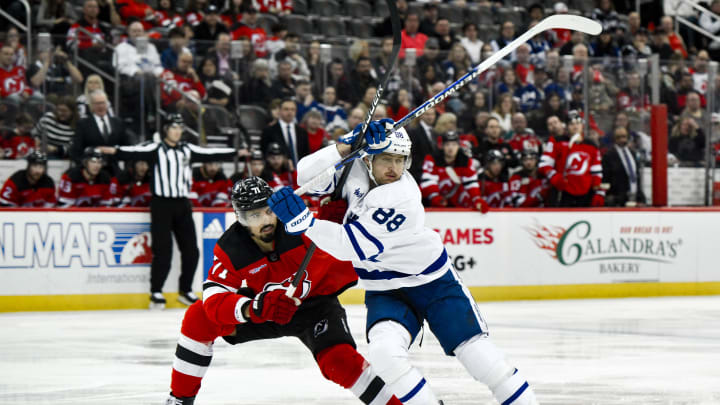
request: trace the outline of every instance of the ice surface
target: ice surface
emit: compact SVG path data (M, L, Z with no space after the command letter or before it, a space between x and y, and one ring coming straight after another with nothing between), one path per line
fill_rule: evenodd
M720 404L720 296L707 297L537 301L480 303L480 307L490 326L491 338L506 352L511 363L523 371L542 404ZM183 312L179 310L160 311L125 311L18 313L0 314L0 404L162 404L167 393L176 341ZM298 340L288 338L233 346L219 340L215 346L215 355L196 403L200 405L221 404L361 404L352 395L322 377L310 354ZM439 397L448 405L494 403L489 391L471 378L454 358L447 357L426 327L422 346L412 345L412 361L423 371ZM350 323L361 353L368 352L364 335L364 306L347 306Z

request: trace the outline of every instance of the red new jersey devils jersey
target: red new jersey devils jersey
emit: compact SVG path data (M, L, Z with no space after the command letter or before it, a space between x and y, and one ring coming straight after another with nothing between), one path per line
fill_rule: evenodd
M427 199L432 205L437 206L438 196L443 198L452 206L469 208L473 206L480 196L477 171L473 167L473 161L460 152L452 166L447 165L443 156L439 154L435 156L427 155L423 164L423 172L420 185L423 198Z
M130 172L124 171L118 176L117 183L118 183L116 201L119 201L119 207L148 207L152 196L150 186L150 175L148 174L140 181L136 180Z
M246 25L242 25L232 33L233 40L237 40L243 37L249 38L257 57L265 57L268 53L266 45L267 35L264 29L260 27L252 28Z
M6 159L20 159L24 158L35 150L36 146L35 139L29 135L14 135L4 141L0 141L0 147L3 151L4 155Z
M193 181L191 191L191 199L193 206L200 207L224 207L229 206L229 195L227 191L232 185L223 172L219 172L212 178L206 178L200 167L193 169Z
M55 189L55 185L52 179L46 173L41 177L36 184L31 185L27 177L27 170L20 170L7 179L0 191L0 205L16 207L53 207L57 204Z
M551 136L545 147L539 166L539 170L542 175L549 179L557 173L563 174L567 181L567 186L565 191L574 196L581 196L589 193L591 189L599 187L602 181L602 173L601 154L596 145L589 141L585 141L573 144L570 149L568 136L562 136L556 138Z
M497 208L501 208L505 205L506 200L509 196L509 187L507 181L501 177L491 178L484 172L479 175L479 181L481 196L488 204L490 207Z
M176 86L185 93L191 90L197 90L201 98L205 98L206 91L203 85L200 81L195 82L193 78L171 70L165 69L161 76L165 81ZM183 96L170 85L162 85L162 105L167 106L177 102Z
M252 239L246 229L236 221L219 239L214 249L214 261L204 285L203 300L207 315L214 322L222 325L239 323L236 317L236 304L245 296L235 293L240 287L245 286L251 289L254 294L275 289L287 289L311 242L306 237L286 234L282 223L277 222L274 244L275 250L270 253L263 253ZM294 295L302 300L317 296L337 295L357 282L357 277L350 262L342 262L335 259L328 254L318 249L312 257L300 284Z
M58 195L60 206L65 207L90 207L109 206L114 204L117 191L117 180L102 170L92 182L88 182L82 174L83 167L75 167L65 172L61 177Z
M10 70L6 70L0 66L0 98L5 98L11 95L18 94L24 92L32 96L33 90L26 86L26 71L24 67L20 66L13 66Z
M536 134L530 133L517 133L512 137L508 143L512 149L516 151L521 152L525 149L531 149L537 151L538 154L542 152L542 142Z
M510 195L508 203L515 207L537 207L542 205L547 198L550 188L549 183L547 179L532 175L525 170L521 171L512 175L509 181L509 187Z

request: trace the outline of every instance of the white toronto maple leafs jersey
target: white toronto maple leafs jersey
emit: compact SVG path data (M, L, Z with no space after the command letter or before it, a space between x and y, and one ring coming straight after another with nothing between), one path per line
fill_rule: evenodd
M452 266L438 233L424 226L425 214L418 185L406 170L398 181L370 189L370 179L363 162L356 162L352 167L341 195L347 199L349 207L342 225L329 221L315 219L314 225L306 231L306 235L320 248L339 259L352 261L360 280L360 285L367 290L388 290L425 284L442 276ZM304 184L325 169L340 161L341 157L335 145L330 145L302 159L298 164L298 183ZM341 172L337 172L331 183L310 192L320 195L332 192Z

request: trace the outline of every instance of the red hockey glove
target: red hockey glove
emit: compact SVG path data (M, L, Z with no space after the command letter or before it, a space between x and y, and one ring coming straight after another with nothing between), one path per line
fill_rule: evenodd
M567 187L567 180L559 173L557 173L551 177L550 182L553 187L559 191L564 191Z
M432 207L446 207L448 204L446 199L439 195L437 195L431 199L430 203Z
M342 224L348 205L346 201L342 199L338 199L340 200L330 201L326 205L322 205L318 208L317 219L328 220L337 223Z
M254 323L261 323L271 321L283 325L289 323L298 307L293 299L286 296L284 288L270 291L265 291L257 295L249 304L248 310L250 317L250 321Z
M605 203L605 198L603 195L599 194L595 194L592 198L591 202L591 206L594 207L603 207Z
M479 211L483 214L488 213L489 209L490 208L488 204L483 198L479 197L475 197L473 200L473 206L475 210Z

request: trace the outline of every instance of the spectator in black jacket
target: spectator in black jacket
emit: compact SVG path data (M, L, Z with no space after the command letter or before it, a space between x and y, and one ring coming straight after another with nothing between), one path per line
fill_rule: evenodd
M602 158L603 176L603 182L610 184L610 188L606 191L605 206L629 206L645 203L645 197L642 190L640 173L635 154L628 146L629 134L626 128L622 127L616 127L614 131L614 144L605 154Z

